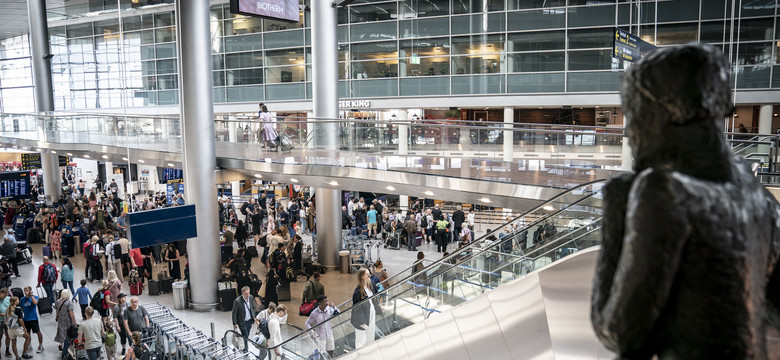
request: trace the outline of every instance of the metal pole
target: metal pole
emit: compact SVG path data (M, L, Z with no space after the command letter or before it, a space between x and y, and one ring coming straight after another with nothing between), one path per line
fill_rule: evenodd
M54 105L51 70L51 57L45 0L28 0L29 36L33 74L36 112L49 112L54 111ZM60 173L58 155L47 152L40 152L45 199L47 204L51 204L57 201L61 193L60 182ZM46 117L40 117L38 123L41 136L38 141L46 141Z
M211 43L208 1L185 1L177 0L175 3L177 23L177 45L179 72L179 96L181 116L183 165L185 190L187 203L196 205L198 237L188 240L187 247L188 259L190 263L191 281L192 309L196 311L212 311L218 302L216 286L220 269L219 233L217 220L218 216L214 203L217 199L215 170L216 166L214 134L212 80Z
M313 101L314 116L318 119L338 119L338 72L337 9L331 1L318 0L311 2L312 20L312 49ZM319 262L327 267L334 268L338 265L337 251L341 248L341 228L340 189L324 188L317 188L316 193L317 243L319 258ZM316 138L316 148L331 152L338 152L338 123L318 123L315 130Z

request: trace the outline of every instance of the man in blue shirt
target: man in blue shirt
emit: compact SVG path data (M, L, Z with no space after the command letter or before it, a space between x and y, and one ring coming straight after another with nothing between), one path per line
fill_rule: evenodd
M23 310L23 319L25 327L28 332L37 334L39 342L39 346L36 352L40 353L44 351L42 344L43 338L42 332L40 330L38 312L37 313L38 296L34 295L30 286L26 286L24 289L24 297L20 300L20 304Z
M371 236L373 229L373 235L376 236L377 234L377 212L374 207L375 206L371 204L370 209L367 213L367 222L368 236Z

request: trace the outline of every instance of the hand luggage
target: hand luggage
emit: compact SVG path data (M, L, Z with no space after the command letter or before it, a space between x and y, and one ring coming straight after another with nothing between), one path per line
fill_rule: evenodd
M284 301L291 301L291 298L290 283L286 281L282 281L281 280L280 285L277 289L277 294L279 302Z
M43 247L42 248L42 252L43 256L48 257L51 259L52 257L51 251L49 246L45 246Z
M290 138L285 134L279 134L277 139L278 147L282 152L290 152L294 147L292 142Z
M53 305L52 298L43 296L41 287L40 286L36 288L39 297L37 305L38 312L41 314L45 314L52 313L53 309L52 310Z
M14 288L12 288L11 291L12 296L16 297L20 299L23 297L24 297L24 292L22 288L16 287Z
M419 247L420 246L422 245L423 237L423 235L421 231L418 231L415 237L415 246Z
M165 278L169 277L168 272L167 270L163 270L158 273L157 280L163 280Z
M248 246L250 247L247 247L247 254L253 258L255 258L259 256L258 252L256 247L252 246Z
M221 279L219 280L218 281L218 290L233 289L235 290L237 288L237 284L234 280L228 279Z
M158 280L161 284L161 292L164 293L172 293L172 285L173 279L170 277L166 277L159 280Z
M138 282L132 283L130 285L130 294L133 295L141 295L143 290L143 286L141 282L139 280Z
M220 303L222 311L231 311L232 309L233 301L237 298L237 294L235 289L226 289L219 291Z
M37 243L38 241L38 233L36 228L31 227L27 229L26 237L26 241L29 243Z
M159 280L150 280L148 281L149 287L149 295L160 295L162 288L161 290L161 285Z

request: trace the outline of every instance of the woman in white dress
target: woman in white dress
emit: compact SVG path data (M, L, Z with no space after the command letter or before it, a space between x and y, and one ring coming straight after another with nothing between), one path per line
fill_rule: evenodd
M262 103L260 103L259 120L263 125L262 130L262 139L265 145L264 149L268 150L271 144L276 140L277 134L275 129L276 125L276 121L271 115L266 106Z
M370 274L369 270L365 268L360 268L357 273L357 278L358 284L355 289L353 295L353 306L352 310L351 323L355 329L355 348L357 349L374 341L376 330L376 319L377 315L381 315L381 308L379 307L378 298L371 299L367 301L363 301L377 293L376 287L370 280Z

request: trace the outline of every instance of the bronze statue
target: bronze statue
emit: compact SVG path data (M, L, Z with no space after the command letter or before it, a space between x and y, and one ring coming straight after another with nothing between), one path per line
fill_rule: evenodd
M687 45L657 50L632 66L625 74L621 90L624 111L628 119L627 130L635 160L635 171L613 177L605 187L605 223L602 249L593 287L591 318L597 337L622 359L687 359L767 359L764 323L768 320L776 327L780 324L777 307L780 302L780 274L775 270L780 250L780 206L774 198L753 176L747 163L732 157L722 129L725 117L732 112L728 61L721 51L711 46Z

